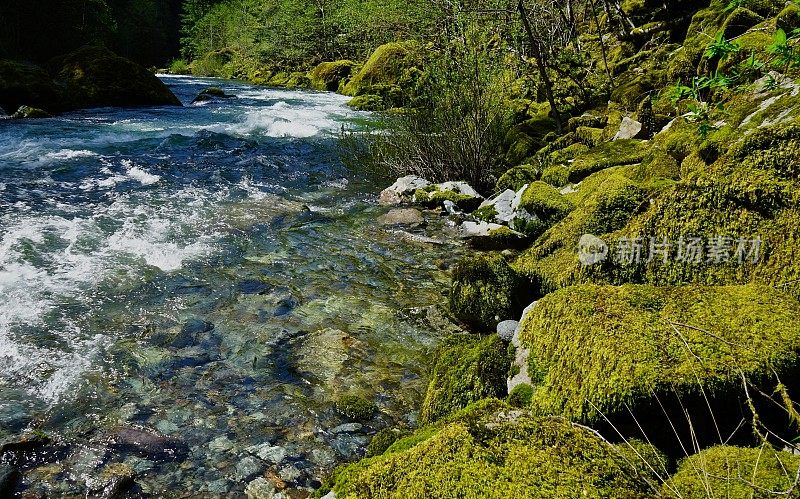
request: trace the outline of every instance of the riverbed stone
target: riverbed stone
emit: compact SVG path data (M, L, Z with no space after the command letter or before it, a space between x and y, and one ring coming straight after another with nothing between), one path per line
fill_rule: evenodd
M245 492L247 499L272 499L276 492L276 487L263 477L259 477L249 482L245 489Z
M399 208L391 210L377 219L381 225L405 225L415 227L422 225L425 221L421 212L414 208Z
M268 443L252 446L247 448L246 451L256 456L265 461L275 464L279 464L284 461L288 453L284 447L278 446L274 446Z
M345 423L334 428L329 431L334 434L341 433L352 433L360 431L363 427L363 425L359 423Z
M261 474L267 468L264 462L257 458L252 456L246 456L237 463L235 470L235 479L238 481L248 481Z
M394 205L402 203L405 198L411 195L418 189L422 189L430 185L429 181L415 175L408 175L399 178L389 187L383 190L380 195L379 202L386 205Z
M462 238L468 239L469 238L484 237L489 236L491 231L503 228L504 226L500 224L481 221L476 222L472 221L466 221L461 226L461 230Z

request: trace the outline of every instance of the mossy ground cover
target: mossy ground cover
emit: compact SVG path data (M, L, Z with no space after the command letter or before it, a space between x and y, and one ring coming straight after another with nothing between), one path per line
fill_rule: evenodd
M796 478L800 469L800 456L787 452L777 451L768 446L753 448L745 448L721 445L707 449L680 462L677 472L662 486L663 497L673 499L741 498L765 499L775 497L798 497Z
M603 424L631 411L653 441L674 440L673 431L653 432L660 411L653 401L656 396L665 405L679 398L696 428L704 428L703 423L709 416L709 404L723 435L730 435L740 422L739 414L746 414L742 379L757 385L766 393L772 393L779 380L794 380L800 361L800 304L788 294L767 286L684 286L678 287L577 285L553 292L540 300L522 323L521 342L530 350L529 371L534 389L531 407L540 414L559 414L585 422ZM685 432L686 416L677 411L678 417L672 422L682 438L691 438ZM719 441L718 433L712 431L694 437L702 442ZM782 431L790 430L784 416ZM754 438L746 429L743 437Z
M608 444L591 431L574 425L561 418L536 418L524 411L516 411L497 400L485 400L467 408L432 426L421 429L410 437L397 441L383 454L337 470L328 485L336 494L337 498L368 498L486 497L497 498L520 497L563 498L586 497L606 498L629 497L652 497L657 485L646 469L646 465L625 447Z

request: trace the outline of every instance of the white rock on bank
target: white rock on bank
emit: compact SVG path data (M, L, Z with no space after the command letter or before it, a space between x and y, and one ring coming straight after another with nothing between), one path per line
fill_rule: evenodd
M496 196L486 200L478 208L493 207L496 213L495 218L494 216L495 221L506 224L509 224L514 217L514 212L513 203L517 194L513 190L507 189Z
M403 200L403 198L412 194L418 189L422 189L430 185L428 181L416 175L409 175L397 179L394 184L381 192L379 199L380 204L391 205L400 204Z
M439 191L451 191L456 192L460 194L465 195L476 198L482 198L482 196L473 188L467 183L462 181L448 181L450 182L445 182L438 185Z
M484 237L488 236L491 231L505 227L499 224L486 222L485 221L477 222L467 221L462 224L461 227L462 238L469 238Z
M643 126L642 123L627 117L623 117L619 131L615 135L612 140L623 140L636 138L642 131Z
M533 301L523 312L520 320L515 330L511 339L511 344L516 348L515 357L513 364L519 368L519 372L507 380L507 387L509 394L515 386L522 384L531 384L531 379L528 372L528 358L530 353L528 349L523 348L520 341L520 336L523 324L528 314L535 306L537 302Z

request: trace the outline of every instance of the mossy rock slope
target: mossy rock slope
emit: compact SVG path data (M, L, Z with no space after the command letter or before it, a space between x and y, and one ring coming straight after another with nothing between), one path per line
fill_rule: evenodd
M675 431L691 448L689 431L683 409L688 411L698 440L705 443L718 439L719 433L705 423L720 425L722 434L731 435L748 411L742 379L772 394L779 380L795 386L800 359L800 304L788 294L766 286L684 286L680 287L579 285L556 291L541 299L523 321L521 335L522 344L530 349L529 372L534 388L532 406L537 413L557 414L603 427L607 422L628 436L644 437L637 428L640 424L648 437L663 450L675 445ZM671 423L660 422L660 415L670 410ZM746 441L753 436L748 428L737 435ZM784 414L778 427L788 431L790 426ZM709 404L716 420L709 422ZM629 410L637 421L628 421Z
M535 418L525 411L516 410L496 400L483 400L433 426L426 427L390 446L385 453L339 469L318 495L332 489L338 499L359 498L432 498L453 497L496 498L523 497L556 499L581 497L604 498L641 498L652 497L657 486L647 472L643 461L626 447L611 445L589 430L572 424L561 418ZM650 447L635 443L638 453L649 458L658 455Z

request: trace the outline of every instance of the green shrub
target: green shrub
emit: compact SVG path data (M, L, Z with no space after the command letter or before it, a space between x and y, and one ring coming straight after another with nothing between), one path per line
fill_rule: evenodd
M512 407L523 408L529 407L531 403L533 395L533 387L529 384L523 383L514 387L508 394L507 401Z

